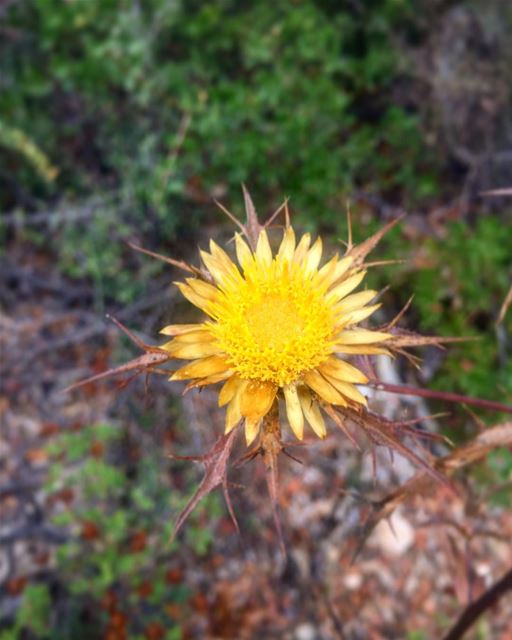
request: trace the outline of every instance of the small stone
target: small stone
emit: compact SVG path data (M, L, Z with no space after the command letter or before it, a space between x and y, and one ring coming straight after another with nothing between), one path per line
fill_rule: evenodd
M372 542L378 546L387 553L397 556L401 555L410 548L414 541L415 536L413 527L405 517L397 509L388 520L382 520L375 528L371 537Z
M315 628L310 623L305 623L298 626L295 631L295 640L315 640L316 636Z

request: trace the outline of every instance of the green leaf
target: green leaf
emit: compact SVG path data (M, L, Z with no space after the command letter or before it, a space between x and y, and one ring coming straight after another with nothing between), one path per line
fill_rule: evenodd
M45 585L39 585L31 584L24 590L22 603L17 615L17 624L32 631L42 637L47 637L49 616L50 612L51 598L48 589Z

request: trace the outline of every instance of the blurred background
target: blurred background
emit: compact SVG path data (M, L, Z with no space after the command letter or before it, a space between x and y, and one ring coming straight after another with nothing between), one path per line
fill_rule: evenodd
M457 478L465 493L455 497L442 488L428 498L417 497L392 517L396 536L381 522L353 563L353 549L371 501L381 499L413 474L411 466L380 454L376 483L367 449L358 452L340 433L293 452L304 462L282 461L279 503L290 557L281 558L260 462L232 470L232 495L243 533L238 537L217 493L203 501L176 542L169 543L173 521L201 478L201 465L170 460L168 454L204 454L223 428L213 391L181 397L182 388L163 379L133 381L128 389L108 380L62 395L65 386L139 354L104 317L110 312L153 345L163 324L198 319L192 307L179 301L171 282L182 276L167 265L131 250L128 242L193 263L210 236L227 242L234 227L213 203L215 199L242 216L241 182L248 187L263 219L289 197L296 227L321 234L333 249L346 235L346 207L350 203L356 242L403 212L408 216L381 244L373 259L404 261L371 271L370 286L386 287L381 321L389 320L414 293L414 301L402 325L428 334L479 337L444 351L424 350L421 372L397 361L387 365L387 380L510 402L512 393L511 314L496 322L512 281L512 199L485 191L512 188L512 6L508 0L310 0L283 2L216 0L0 0L0 638L103 639L258 638L323 639L440 638L461 610L510 566L512 452L503 447ZM423 424L463 443L503 417L449 406L449 416ZM373 407L391 417L421 417L447 407L388 396L376 397ZM505 601L467 637L512 638Z

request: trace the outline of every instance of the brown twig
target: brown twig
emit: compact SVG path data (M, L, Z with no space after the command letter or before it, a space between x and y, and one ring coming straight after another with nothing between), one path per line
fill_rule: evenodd
M498 602L499 600L507 591L512 590L512 568L501 579L496 582L476 600L469 604L463 612L455 624L444 637L443 640L459 640L485 611Z
M512 196L512 188L508 187L509 188L494 189L480 192L481 197L482 196L494 196L498 197L505 196Z
M509 308L512 304L512 286L511 286L500 309L496 323L497 326L502 323L506 315Z
M422 397L444 401L471 405L486 409L505 413L512 414L512 406L507 405L497 402L465 395L448 392L437 391L428 389L423 389L412 387L405 385L397 385L376 381L368 385L378 390L403 395L409 395Z

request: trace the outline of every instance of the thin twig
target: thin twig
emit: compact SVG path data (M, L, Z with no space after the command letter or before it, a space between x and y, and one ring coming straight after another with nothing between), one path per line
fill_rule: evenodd
M509 308L512 304L512 284L500 309L496 323L497 326L502 323Z
M463 612L455 624L444 637L443 640L459 640L485 611L494 605L507 591L512 590L512 568L501 579L496 582L476 600L469 604Z
M493 196L497 197L506 196L512 196L512 188L508 187L509 188L494 189L480 192L481 197L482 196Z
M448 392L437 391L428 389L423 389L402 385L391 384L375 381L368 384L377 390L405 395L417 396L449 402L461 403L495 411L512 414L512 406L507 405L497 402L479 398Z

